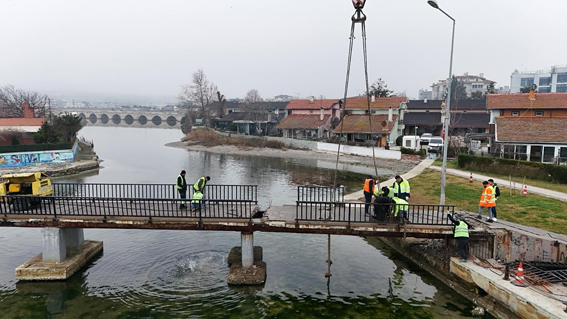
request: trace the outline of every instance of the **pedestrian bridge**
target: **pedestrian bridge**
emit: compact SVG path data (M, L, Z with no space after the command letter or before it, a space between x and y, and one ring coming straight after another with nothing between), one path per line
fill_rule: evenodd
M88 126L103 126L114 127L118 126L125 127L160 128L175 128L179 129L185 121L185 114L175 111L159 111L137 110L124 110L102 109L58 109L53 111L57 114L72 112L82 118Z
M446 238L453 234L453 226L445 215L454 212L454 206L448 205L443 206L430 204L409 204L407 208L408 221L401 223L388 212L377 219L372 212L376 204L371 205L369 213L365 213L364 202L344 202L344 188L308 187L298 187L296 204L261 209L258 205L258 189L256 185L207 185L205 191L201 209L178 209L181 201L173 184L93 184L53 183L54 195L49 197L17 196L2 196L0 203L0 226L19 227L96 228L206 230L252 232L256 231L275 232L308 233L394 237ZM381 209L391 211L394 204L382 204Z

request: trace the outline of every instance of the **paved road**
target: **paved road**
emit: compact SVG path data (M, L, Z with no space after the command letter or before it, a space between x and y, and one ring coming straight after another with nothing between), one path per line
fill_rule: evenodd
M535 186L527 185L528 193L534 193L543 196L563 201L567 201L567 193L560 192L547 189ZM469 178L471 173L469 172L456 169L448 168L447 173L451 175L467 178ZM503 179L497 178L493 178L496 183L504 187L508 187L510 181ZM477 173L473 173L473 179L483 181L490 179L491 177L483 175ZM437 166L430 166L430 168L434 170L441 171L441 167ZM517 185L516 189L520 192L523 190L523 185Z

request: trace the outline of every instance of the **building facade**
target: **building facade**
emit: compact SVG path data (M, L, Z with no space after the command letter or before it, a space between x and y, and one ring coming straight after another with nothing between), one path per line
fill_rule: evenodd
M515 70L511 75L510 93L520 93L523 88L531 88L534 83L537 87L536 91L542 93L560 93L567 92L567 66L552 66L549 70L528 71L522 72Z
M495 137L497 145L497 150L500 156L507 158L548 163L567 164L567 93L536 93L532 90L528 93L508 94L504 95L500 94L489 95L487 101L487 107L490 111L490 121L495 127Z
M287 116L276 128L281 129L284 137L298 139L317 139L329 137L332 126L331 121L335 118L339 118L340 111L338 99L318 99L313 98L309 99L298 99L290 101L286 108Z
M464 73L464 75L460 76L455 76L456 79L464 85L467 96L470 97L472 93L479 92L484 93L491 84L493 85L497 82L489 80L485 78L483 73L481 73L477 76L478 75L469 75L468 73ZM447 80L439 80L438 82L431 85L432 90L432 94L431 99L436 100L440 100L444 99L447 92Z

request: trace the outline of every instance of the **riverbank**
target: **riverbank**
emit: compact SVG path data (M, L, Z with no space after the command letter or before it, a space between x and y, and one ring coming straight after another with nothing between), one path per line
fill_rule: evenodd
M100 165L100 160L83 160L76 162L70 163L48 164L43 164L31 165L23 167L11 168L4 168L0 169L0 175L16 173L41 172L45 174L50 177L68 176L88 171L99 169Z
M190 144L181 141L164 144L165 146L185 149L189 151L206 152L231 155L254 156L280 158L314 160L326 161L332 163L336 163L336 153L309 150L289 149L261 148L241 148L231 145L220 145L211 147L197 144ZM382 176L380 169L385 169L395 172L395 174L402 174L407 172L420 162L405 160L376 159L376 164L378 168L378 174L381 181L395 176L391 174ZM370 157L358 156L343 154L339 158L339 163L344 164L349 164L361 167L368 168L368 174L374 175L374 160ZM348 166L343 169L348 170Z

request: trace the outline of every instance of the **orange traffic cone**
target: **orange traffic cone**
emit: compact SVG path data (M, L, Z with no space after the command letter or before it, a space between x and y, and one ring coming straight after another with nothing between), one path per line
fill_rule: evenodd
M511 282L513 284L520 287L526 287L526 285L524 279L522 263L520 261L515 278L515 280Z
M522 196L526 197L528 194L527 189L527 185L524 185L524 190L523 188Z
M473 179L472 172L470 174L469 183L473 183Z

